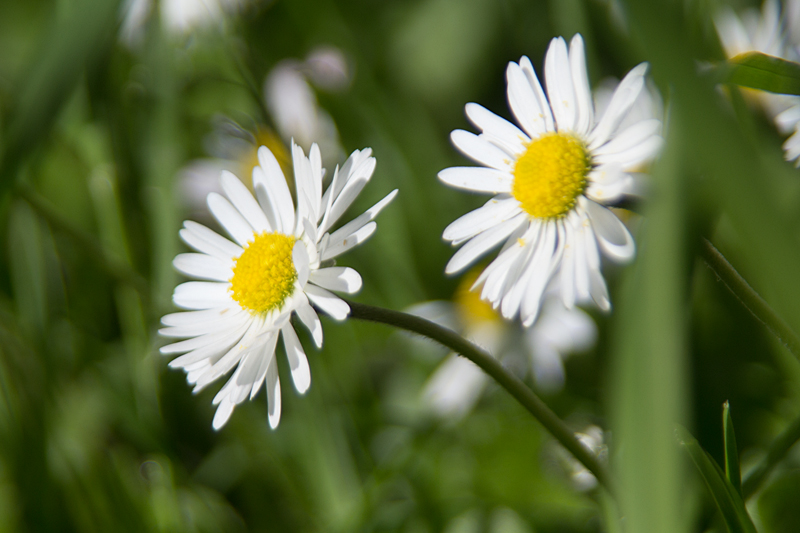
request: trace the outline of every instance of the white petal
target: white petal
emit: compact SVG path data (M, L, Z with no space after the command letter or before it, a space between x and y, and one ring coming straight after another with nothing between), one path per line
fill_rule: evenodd
M594 123L594 111L591 90L588 79L583 39L580 34L576 34L571 41L570 45L569 56L570 66L576 105L576 115L575 132L585 139Z
M262 355L259 359L259 367L253 384L251 388L250 399L252 400L256 395L260 389L264 381L269 364L275 357L275 348L277 343L278 335L276 331L274 334L270 334L263 348L261 349Z
M216 316L211 320L196 320L177 326L166 327L159 330L160 336L177 338L182 337L186 338L224 331L241 322L247 312L240 309L237 304L237 309L225 314L220 314L218 309L181 313L180 314L200 314L212 312L211 316Z
M207 204L213 215L229 234L240 246L244 246L254 238L254 233L253 229L240 213L234 207L230 202L220 195L216 193L210 193L207 198Z
M310 270L309 265L309 258L306 246L302 240L296 241L292 251L293 264L297 272L299 287L304 287L308 280Z
M483 206L459 218L445 228L442 236L444 240L452 241L455 245L505 221L519 214L521 210L519 203L515 198L495 199L490 200Z
M177 255L173 261L173 266L179 271L189 276L197 278L218 281L228 281L232 276L231 261L223 261L214 256L197 253L184 253Z
M506 70L508 101L511 109L517 121L532 140L548 130L547 121L551 112L548 104L545 110L541 107L530 79L519 64L510 62ZM538 87L539 83L531 66L532 77Z
M287 323L281 330L283 341L289 364L294 385L297 391L301 394L305 393L309 388L311 379L309 366L307 358L302 346L291 324Z
M237 344L216 361L207 371L197 378L196 386L192 391L198 392L217 379L229 371L241 361L243 357L252 351L255 342L258 349L257 337L264 333L265 324L263 318L259 318L251 321L249 327Z
M463 269L473 262L479 257L508 237L512 232L525 222L527 215L520 214L476 236L469 241L457 251L448 263L445 270L445 274L453 274Z
M621 164L623 169L628 170L634 170L639 166L653 159L660 150L663 145L663 139L657 135L652 135L626 150L622 152L613 154L597 156L594 160L597 164L604 164L614 162Z
M251 326L252 320L245 319L239 324L227 331L213 335L203 336L203 342L193 344L197 347L170 361L168 367L173 368L183 368L187 373L196 368L204 368L208 369L235 345L239 342ZM190 383L195 383L204 372L194 376L188 375L186 380ZM182 351L189 346L189 341L182 341L179 351ZM174 345L162 347L162 352L173 349Z
M313 271L310 276L310 281L315 284L328 290L348 293L352 294L360 290L362 283L362 279L358 272L351 268L347 267L330 267Z
M241 214L253 229L256 233L267 232L271 232L272 229L263 211L244 184L238 178L228 171L222 171L221 182L223 190L233 205Z
M513 162L508 154L483 138L464 130L455 130L451 132L451 139L453 143L463 154L477 162L486 166L503 171L511 172L513 168Z
M322 325L316 312L306 301L298 307L295 311L298 317L305 326L310 332L317 348L321 348L323 340L323 336Z
M258 149L258 160L263 173L259 173L259 179L263 178L263 185L274 209L279 226L274 230L287 234L291 234L294 228L294 204L285 178L279 164L270 150L263 146ZM254 170L254 187L256 175Z
M225 318L227 316L238 313L242 311L238 304L231 300L225 306L206 310L174 313L164 315L161 320L162 324L166 326L191 326L196 324L213 323Z
M179 234L186 244L198 251L212 255L224 261L227 261L242 254L244 249L208 228L198 223L190 221L184 221L185 228L180 230Z
M334 294L320 287L313 285L306 285L305 292L310 301L317 307L336 320L341 321L347 318L350 312L350 308L344 301Z
M235 404L227 397L219 403L212 422L212 426L215 431L220 430L228 421L233 411Z
M576 105L570 69L570 63L566 44L563 38L557 37L552 40L548 48L544 62L545 80L549 102L555 119L557 130L561 132L568 131L575 131L576 121Z
M230 283L204 282L185 282L176 287L173 294L173 302L180 308L193 310L208 309L227 306L231 301L230 292L229 294Z
M355 246L362 243L373 234L378 225L373 221L366 224L359 230L343 239L339 238L335 241L331 238L328 244L321 252L320 259L324 261L338 256Z
M558 252L556 244L556 223L545 224L545 230L542 241L537 250L531 262L532 274L525 290L525 295L522 301L520 312L521 318L524 326L529 327L534 323L541 307L541 298L552 276L554 268L554 257Z
M375 158L370 157L360 162L349 174L345 175L344 182L340 192L334 195L330 208L326 210L320 228L320 232L323 233L333 226L349 207L366 184L370 179L374 171L376 164Z
M661 121L657 119L646 119L638 122L630 126L616 135L607 143L593 151L593 157L604 155L621 153L630 149L641 143L644 140L658 133L661 128Z
M468 103L465 107L466 114L472 123L477 127L482 130L485 136L492 142L501 144L512 152L518 154L524 152L526 143L530 142L530 138L521 130L517 126L495 114L478 104L474 103Z
M589 174L589 185L584 194L592 200L602 203L616 200L625 194L633 190L634 186L633 180L630 175L623 171L621 165L616 163L599 166Z
M305 218L312 218L314 215L310 200L314 194L310 162L305 156L302 148L293 142L292 145L292 155L296 189L297 195L297 222L296 227L300 225L299 222Z
M349 222L345 224L330 235L330 239L334 241L339 240L343 240L359 230L369 222L375 219L380 212L394 199L399 190L395 189L365 212Z
M439 179L451 186L478 192L487 192L495 194L500 193L510 193L512 189L513 177L511 173L488 168L476 167L451 167L443 170L438 173Z
M504 285L503 295L500 305L500 311L503 317L510 320L517 315L521 303L526 293L526 288L534 271L535 264L541 261L541 250L543 237L547 223L539 222L531 227L532 231L527 232L525 239L519 245L523 247L524 251L513 271L509 270L508 280Z
M635 102L644 85L644 75L648 67L647 63L642 63L631 70L620 83L599 122L589 137L589 148L591 152L606 143L615 132L617 128Z
M581 202L581 206L585 209L592 223L599 246L608 257L617 262L627 262L635 256L635 243L630 233L623 223L608 209L590 200L586 199Z
M281 396L280 385L277 367L277 358L273 357L268 366L266 377L266 384L268 408L268 419L270 427L274 429L278 426L281 414Z

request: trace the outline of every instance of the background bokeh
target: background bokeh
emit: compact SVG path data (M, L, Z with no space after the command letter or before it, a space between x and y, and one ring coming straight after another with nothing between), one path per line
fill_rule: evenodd
M435 178L439 169L468 163L448 143L451 129L469 128L462 107L472 100L507 118L504 71L508 62L527 54L539 72L550 38L581 33L586 41L590 81L620 76L646 59L667 105L666 150L653 172L655 198L629 217L642 254L634 266L605 268L616 310L607 316L592 311L600 331L596 348L566 360L566 388L543 398L576 432L593 423L607 429L630 515L655 521L651 531L722 529L701 483L662 438L680 420L720 463L722 455L721 404L729 399L745 470L800 410L800 364L758 323L697 256L699 237L710 237L758 291L799 331L800 172L782 161L781 138L746 98L735 108L695 72L696 63L723 59L711 18L721 2L650 3L589 0L293 0L222 2L217 14L188 28L171 26L155 5L135 30L122 23L129 4L103 0L0 0L0 531L209 531L588 532L608 530L602 495L577 491L551 438L506 392L491 384L473 412L459 420L442 420L427 409L419 393L446 351L385 327L323 318L326 342L320 352L301 334L311 364L312 386L304 397L294 392L280 351L284 414L277 430L269 430L263 394L238 407L224 430L211 430L215 386L194 396L182 373L168 369L157 333L159 317L173 310L170 293L181 277L171 267L172 257L186 249L176 233L184 218L215 223L185 198L182 167L209 156L209 139L221 114L244 126L275 125L263 101L262 81L282 59L302 60L320 45L336 47L347 60L346 82L331 89L312 82L318 102L335 122L344 155L369 145L377 159L376 174L351 211L361 212L396 187L400 195L381 215L373 238L341 259L366 281L356 300L399 310L424 301L450 299L459 280L442 274L452 250L440 238L445 225L486 200L448 189ZM749 505L762 532L797 531L800 453L793 453Z

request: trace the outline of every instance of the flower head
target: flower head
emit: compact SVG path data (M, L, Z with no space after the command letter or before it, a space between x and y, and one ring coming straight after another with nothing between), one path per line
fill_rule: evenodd
M753 8L742 13L741 18L729 8L722 9L715 18L716 27L726 55L731 58L750 52L758 52L796 62L800 61L800 0L791 0L785 3L782 10L777 0L765 0L760 12ZM796 161L796 165L800 167L800 97L792 95L776 94L763 91L748 90L747 94L752 95L761 104L780 132L784 134L792 134L783 145L786 161Z
M160 348L165 355L183 354L169 362L171 368L183 368L196 393L234 368L234 373L212 402L218 406L212 425L217 430L226 423L236 405L255 396L266 381L270 426L277 427L281 411L280 391L275 350L279 335L282 339L296 390L302 394L310 386L310 372L305 353L290 320L293 312L310 332L317 347L322 347L322 326L313 305L339 321L349 315L349 306L331 291L353 293L361 289L361 277L353 268L330 265L331 260L367 239L377 227L373 219L395 196L396 190L358 217L330 234L334 225L370 179L376 164L370 149L354 152L341 169L337 168L328 189L322 193L323 172L318 145L312 145L307 158L301 148L293 144L292 153L297 203L292 197L278 161L267 147L258 149L258 165L252 170L255 198L234 174L224 171L220 180L226 198L214 192L208 195L209 209L234 242L201 225L187 220L179 235L196 253L179 254L173 264L183 274L206 281L189 281L176 287L173 298L176 305L190 311L164 315L161 335L186 339Z
M555 38L550 45L544 62L546 94L526 56L517 63L511 62L507 68L508 101L520 128L473 102L465 107L468 118L481 130L480 136L458 129L451 134L452 141L463 153L484 167L451 167L439 172L439 178L448 185L477 192L496 194L484 206L456 220L445 229L443 237L455 245L464 243L447 265L446 273L456 273L502 242L506 242L497 258L482 272L475 285L482 286L481 297L490 302L507 320L519 315L526 327L535 323L545 289L557 282L563 304L570 310L578 300L592 300L603 310L611 308L605 283L600 271L600 252L618 263L632 259L635 249L633 239L624 225L604 204L613 203L635 189L632 173L655 156L661 145L660 120L654 118L639 120L619 131L644 86L645 63L633 68L617 87L602 117L596 118L586 70L582 36L576 34L568 48L563 38Z

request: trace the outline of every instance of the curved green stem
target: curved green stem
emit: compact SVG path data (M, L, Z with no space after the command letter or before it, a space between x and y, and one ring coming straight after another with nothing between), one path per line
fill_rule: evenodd
M425 319L405 313L348 301L351 310L350 317L359 319L386 324L418 334L434 340L469 359L488 374L504 388L524 407L582 464L596 477L599 483L611 492L610 477L604 465L586 448L578 441L574 435L550 408L521 381L506 371L500 363L492 356L454 332Z
M772 470L786 455L792 447L800 438L800 417L798 417L772 443L766 455L750 472L744 480L742 485L743 497L746 500L756 492Z
M702 256L706 263L718 276L733 294L756 319L764 324L771 333L796 357L800 360L800 340L792 329L748 283L709 240L703 238L702 245Z

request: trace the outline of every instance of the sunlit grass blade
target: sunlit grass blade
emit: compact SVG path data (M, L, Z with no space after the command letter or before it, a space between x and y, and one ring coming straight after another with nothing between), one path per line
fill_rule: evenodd
M719 510L728 529L732 533L756 533L756 529L745 508L743 500L735 488L727 479L718 465L699 444L695 438L684 428L679 426L676 431L679 442L687 452L702 478Z
M741 498L742 496L741 473L739 461L738 452L730 408L729 401L723 402L723 430L725 463L725 473L726 477Z
M757 52L748 52L734 57L728 61L724 69L724 78L727 82L746 87L768 91L774 93L800 95L800 63L789 61L776 57Z

